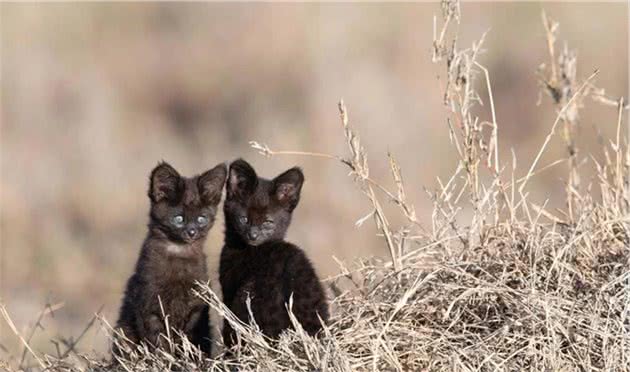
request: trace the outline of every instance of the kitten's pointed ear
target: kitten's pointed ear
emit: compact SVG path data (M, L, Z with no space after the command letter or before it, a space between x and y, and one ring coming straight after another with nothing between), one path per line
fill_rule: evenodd
M294 167L277 176L273 181L274 186L273 191L275 198L281 203L286 205L291 212L298 204L300 197L301 188L304 181L304 175L299 167Z
M150 183L148 195L152 202L156 203L165 200L175 201L182 190L183 186L182 180L180 175L172 166L165 162L160 162L152 171L150 177Z
M223 163L222 163L200 175L198 179L198 187L202 201L208 205L217 205L220 201L227 174L227 166Z
M249 163L242 159L238 159L230 164L229 173L226 189L227 189L227 197L231 198L240 195L246 195L254 191L258 181L257 175L255 171Z

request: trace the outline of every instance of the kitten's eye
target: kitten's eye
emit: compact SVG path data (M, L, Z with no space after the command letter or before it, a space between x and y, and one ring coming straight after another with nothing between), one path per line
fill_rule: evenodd
M208 218L204 216L198 216L197 219L197 223L202 226L206 225L208 222Z
M248 218L244 216L243 216L239 218L239 222L242 224L246 224L248 222Z
M172 220L173 224L178 225L182 225L184 221L184 217L181 215L176 215Z
M266 220L262 225L263 228L269 229L273 227L274 226L274 222L271 220Z

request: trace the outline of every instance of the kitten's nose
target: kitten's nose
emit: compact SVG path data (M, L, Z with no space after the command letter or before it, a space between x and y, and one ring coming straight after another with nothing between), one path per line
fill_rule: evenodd
M250 240L255 240L258 236L259 235L258 232L251 230L248 232L248 236Z
M197 230L192 228L191 228L186 231L189 238L194 238L196 236L197 232Z

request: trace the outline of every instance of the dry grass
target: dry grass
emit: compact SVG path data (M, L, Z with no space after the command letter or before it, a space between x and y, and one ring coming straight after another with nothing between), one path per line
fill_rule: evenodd
M164 335L169 349L152 352L142 347L134 350L114 368L103 358L79 354L73 342L56 356L39 355L28 347L28 340L12 327L26 348L22 360L5 368L43 370L119 370L160 371L164 370L323 371L491 371L549 370L558 371L591 370L613 371L630 370L630 150L623 129L627 107L622 99L611 99L593 85L595 73L581 81L575 72L576 56L566 51L556 59L554 48L557 25L543 17L549 43L551 70L540 68L541 85L557 105L557 119L524 177L518 178L516 160L509 162L499 158L499 131L488 70L477 61L484 38L467 49L459 49L451 26L461 19L458 1L444 1L442 22L435 21L434 63L443 63L445 72L441 78L452 143L460 158L451 180L439 181L437 190L427 192L434 204L432 225L422 226L407 199L402 173L392 154L387 154L393 181L381 181L370 178L367 153L351 123L345 105L339 105L342 128L349 151L349 157L300 151L276 151L255 141L252 146L266 156L314 156L341 162L374 209L356 223L361 224L373 217L376 229L390 253L390 260L365 259L348 267L340 263L340 274L328 279L333 316L320 339L309 338L295 322L295 331L286 332L278 342L264 338L255 325L238 322L208 285L201 283L196 293L231 322L244 342L236 352L237 363L218 354L206 360L187 343L175 344L172 335ZM597 171L597 178L588 184L580 182L573 128L579 124L578 110L589 96L600 102L615 105L618 111L617 134L603 149L605 162L588 161ZM529 199L527 185L531 178L562 161L569 165L565 211L546 210L545 203ZM561 123L568 156L542 168L538 163ZM482 100L476 90L476 79L480 73L487 89L492 121L484 121L474 114L483 111ZM391 203L406 222L399 226L390 223L383 206ZM471 218L459 215L464 205L471 205L474 212ZM3 317L11 324L9 314L2 310ZM105 319L100 324L111 331Z

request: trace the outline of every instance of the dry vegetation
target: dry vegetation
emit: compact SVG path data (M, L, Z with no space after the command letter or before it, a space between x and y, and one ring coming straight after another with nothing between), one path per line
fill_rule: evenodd
M588 370L616 371L630 368L630 128L623 120L628 110L622 99L612 99L594 85L596 73L580 78L576 72L577 58L566 48L558 54L555 48L558 25L542 15L551 59L539 68L540 88L557 104L557 117L536 157L525 164L526 176L516 178L517 159L499 159L500 127L495 115L490 72L476 60L482 51L483 37L469 48L460 49L454 29L461 17L458 1L443 1L441 18L436 18L432 60L445 68L441 78L452 144L460 159L451 179L439 181L437 189L426 192L434 204L432 226L422 226L407 199L403 175L392 154L387 154L394 182L371 179L366 152L342 102L339 106L341 126L350 154L345 156L296 151L277 151L257 142L250 143L265 156L299 155L331 159L348 168L358 190L371 202L374 210L356 223L361 225L372 218L392 260L366 259L349 266L340 263L340 274L328 279L333 316L319 341L308 337L296 323L296 331L286 332L277 343L264 338L253 324L242 324L231 315L208 285L201 284L197 291L219 314L228 318L243 339L235 363L220 356L206 361L187 344L170 344L170 349L151 353L145 348L130 350L131 356L113 368L104 357L82 355L74 341L59 346L59 355L39 355L28 347L28 335L17 334L24 346L24 354L4 368L44 370L201 370L328 371L546 370L561 371ZM580 163L574 139L579 121L579 111L589 98L618 110L617 135L602 146L605 162L590 158L585 166L595 166L598 177L591 182L580 181ZM566 209L553 211L528 197L528 181L553 166L567 166ZM539 163L550 142L561 140L566 144L567 158L545 165ZM386 202L395 205L407 222L398 227L390 223L384 209ZM474 114L488 101L492 121L484 121ZM473 216L460 216L465 205L473 206ZM490 95L482 98L477 92L480 83ZM105 319L100 319L101 326L112 331ZM10 323L10 315L2 310L2 316Z

